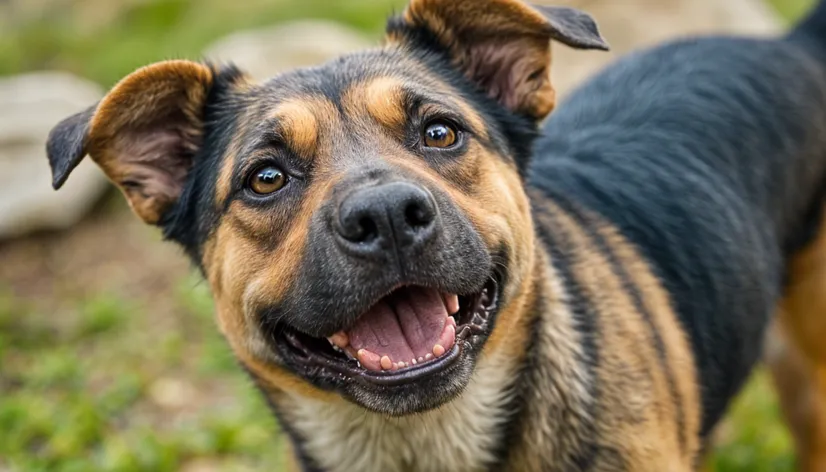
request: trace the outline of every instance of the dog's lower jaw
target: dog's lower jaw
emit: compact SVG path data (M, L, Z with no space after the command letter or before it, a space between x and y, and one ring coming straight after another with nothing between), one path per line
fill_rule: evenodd
M502 439L502 419L508 417L520 360L502 351L480 358L472 379L462 395L438 408L424 413L396 418L368 411L357 405L342 399L334 403L312 399L299 395L283 394L278 401L279 417L296 436L297 447L322 470L333 472L342 471L429 471L433 470L470 471L484 470L496 461L495 452Z

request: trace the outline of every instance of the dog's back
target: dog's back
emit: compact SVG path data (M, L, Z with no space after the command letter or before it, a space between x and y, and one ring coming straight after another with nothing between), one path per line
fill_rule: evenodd
M759 356L764 328L782 294L790 255L811 241L817 229L826 177L826 3L789 36L780 40L713 38L683 40L625 58L573 94L551 117L537 146L528 182L555 200L586 207L612 222L642 251L662 279L691 342L702 382L703 434L709 432Z

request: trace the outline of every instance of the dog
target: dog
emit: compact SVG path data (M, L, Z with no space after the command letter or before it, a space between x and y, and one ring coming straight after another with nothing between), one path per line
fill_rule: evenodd
M233 66L174 60L147 66L122 79L100 103L57 124L46 143L56 189L64 183L74 166L88 154L124 194L135 214L183 248L208 282L215 302L218 326L290 437L298 469L306 471L569 471L578 470L689 471L701 466L709 435L759 357L764 331L776 309L804 325L821 313L806 307L823 306L826 265L821 217L826 174L826 1L786 37L775 39L720 37L683 40L627 56L557 105L550 73L552 40L582 51L608 49L591 16L565 7L534 7L517 0L412 0L402 14L389 20L384 46L255 83ZM822 330L792 331L816 363ZM814 451L800 461L816 467Z

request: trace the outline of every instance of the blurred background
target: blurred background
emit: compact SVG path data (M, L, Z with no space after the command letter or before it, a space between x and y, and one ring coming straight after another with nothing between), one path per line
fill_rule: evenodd
M379 41L386 16L403 8L405 0L0 0L0 471L279 471L286 452L277 425L216 332L208 290L177 248L161 242L159 233L134 219L120 197L89 162L80 167L60 194L52 192L43 145L46 134L57 121L95 102L120 78L146 63L172 58L233 60L262 78L292 67L311 64ZM703 32L771 33L804 13L811 0L563 0L552 3L579 6L595 15L614 50L612 55L574 54L558 48L554 74L562 94L617 54L674 36ZM759 369L719 429L711 464L719 471L790 471L793 467L792 441L782 423L768 376Z

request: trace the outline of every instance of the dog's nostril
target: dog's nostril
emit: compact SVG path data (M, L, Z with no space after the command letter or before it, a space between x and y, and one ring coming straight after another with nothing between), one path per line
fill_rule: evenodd
M371 219L367 217L364 217L359 220L358 225L357 234L354 239L359 242L366 242L370 241L374 239L378 236L378 229L375 222Z
M376 222L368 215L351 214L345 217L340 220L340 234L348 240L352 242L359 243L369 242L377 238L379 231Z
M415 229L427 226L432 222L433 218L432 210L430 211L424 207L418 202L410 202L405 209L405 220L408 226Z

